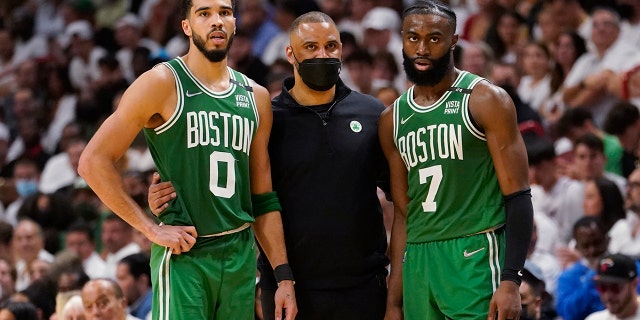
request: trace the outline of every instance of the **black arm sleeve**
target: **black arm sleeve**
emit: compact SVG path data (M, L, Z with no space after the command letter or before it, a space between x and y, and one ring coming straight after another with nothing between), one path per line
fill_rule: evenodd
M507 280L512 281L519 285L521 282L522 271L526 258L532 235L533 221L533 210L531 198L531 189L526 189L511 194L504 197L506 216L506 245L504 266L500 281Z

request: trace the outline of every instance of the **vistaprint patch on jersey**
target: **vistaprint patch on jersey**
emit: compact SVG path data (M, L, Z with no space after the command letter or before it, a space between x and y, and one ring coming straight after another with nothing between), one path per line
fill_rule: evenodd
M447 101L445 107L444 114L455 114L459 113L460 105L460 101Z
M362 128L362 126L360 122L356 120L354 120L350 122L350 127L352 131L356 133L361 132Z
M235 95L236 101L236 106L240 108L250 108L250 104L248 96L237 94Z

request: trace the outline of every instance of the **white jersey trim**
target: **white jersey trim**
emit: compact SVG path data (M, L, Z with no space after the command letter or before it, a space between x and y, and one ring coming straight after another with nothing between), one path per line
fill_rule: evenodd
M168 121L161 125L155 128L154 130L156 134L160 134L166 131L172 127L178 120L181 114L184 107L184 95L182 87L182 84L176 71L170 64L165 62L164 65L169 68L173 75L175 79L177 100L176 107L173 114L171 116Z
M178 57L177 60L182 68L190 79L206 94L212 97L217 98L225 98L229 96L234 92L235 88L235 84L231 81L229 87L225 90L220 92L216 92L208 88L197 79L192 73L186 65L182 59L182 57ZM231 79L236 80L233 73L227 65L227 71Z
M470 94L465 94L462 101L463 105L462 112L463 121L468 131L477 138L483 141L486 141L486 137L484 133L472 123L470 112L469 109L469 104ZM469 89L473 89L477 83L486 79L479 77L474 79L469 86Z

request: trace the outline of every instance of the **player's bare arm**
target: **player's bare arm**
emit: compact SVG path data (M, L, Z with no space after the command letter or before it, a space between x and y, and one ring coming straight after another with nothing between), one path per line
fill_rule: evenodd
M393 106L390 106L382 112L379 122L378 133L381 146L389 164L391 180L391 191L394 208L394 216L391 233L391 237L389 251L389 255L391 262L391 273L389 278L386 313L385 320L392 320L403 319L402 300L402 259L406 243L406 211L409 200L407 196L408 184L406 168L404 164L393 140Z
M175 108L176 98L174 81L168 70L162 66L151 70L140 76L125 92L116 111L103 123L86 147L80 159L78 171L105 204L113 211L155 243L162 246L171 247L174 254L189 251L195 242L197 234L193 226L159 226L155 224L124 190L120 175L114 165L122 156L141 129L146 126L153 127L162 124L172 113Z
M273 118L269 92L263 87L253 83L256 102L260 118L258 128L251 145L250 160L251 192L255 195L265 194L273 191L272 185L270 161L268 151L268 144ZM272 211L256 217L253 227L257 239L274 269L278 266L288 263L284 238L284 234L281 217L279 211ZM283 280L278 283L278 288L275 295L276 319L282 319L283 309L286 309L286 320L293 320L297 312L297 308L292 280Z
M502 193L507 197L529 189L528 178L528 164L525 146L517 127L515 108L512 101L506 92L500 88L489 83L481 82L474 89L469 102L470 110L474 119L484 130ZM499 319L517 319L521 311L521 302L518 288L519 284L513 281L503 279L493 296L489 308L488 319L495 319L496 313ZM509 208L505 205L507 213L507 256L515 247L528 246L531 232L532 217L525 208L520 212L510 212ZM523 231L513 232L514 224L522 227ZM522 256L522 264L526 255L526 251L517 253ZM518 217L509 217L517 213ZM530 207L530 196L528 199Z

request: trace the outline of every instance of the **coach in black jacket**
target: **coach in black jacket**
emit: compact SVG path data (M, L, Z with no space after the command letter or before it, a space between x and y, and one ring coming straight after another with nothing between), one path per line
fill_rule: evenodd
M281 213L289 262L294 274L298 309L297 319L380 319L384 318L386 289L386 266L389 261L385 254L387 245L381 207L376 192L377 185L388 190L388 168L378 141L378 118L384 107L377 99L351 90L338 79L341 53L338 30L330 18L319 12L312 12L297 18L290 30L291 45L286 49L289 60L294 66L294 77L284 80L282 93L273 100L273 124L269 146L273 184L282 205ZM261 270L262 301L265 319L273 317L273 297L277 284L265 255L261 254L258 265Z

